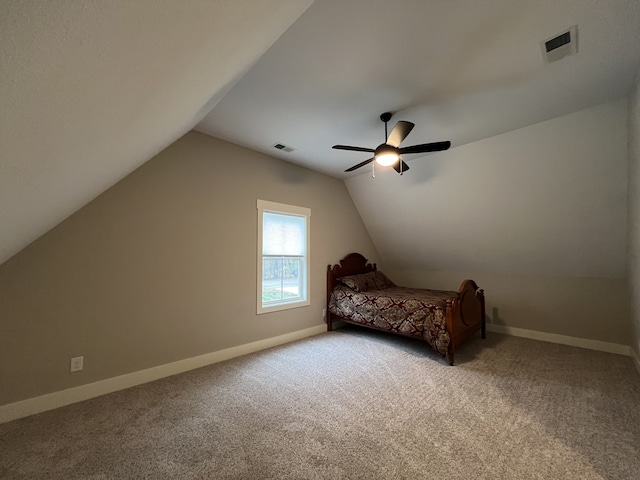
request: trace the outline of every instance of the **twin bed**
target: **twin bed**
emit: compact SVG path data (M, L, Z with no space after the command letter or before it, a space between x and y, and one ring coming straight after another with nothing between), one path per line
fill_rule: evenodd
M486 336L484 295L473 280L463 280L458 292L398 287L373 265L368 263L365 257L358 253L351 253L341 260L339 264L328 266L327 277L327 329L331 331L335 320L424 340L453 365L455 348L480 330L482 339Z

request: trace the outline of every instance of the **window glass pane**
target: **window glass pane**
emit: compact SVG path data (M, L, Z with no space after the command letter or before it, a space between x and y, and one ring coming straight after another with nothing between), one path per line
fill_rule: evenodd
M263 258L262 281L262 302L264 303L283 299L282 298L282 275L283 269L282 267L283 261L282 257L268 257Z
M263 257L262 284L262 304L287 302L300 299L304 294L303 286L302 263L303 259L299 258L275 257Z
M286 258L283 262L283 284L284 298L291 297L300 297L302 293L301 284L302 279L301 272L301 258Z
M263 255L286 255L301 256L306 254L305 249L306 219L302 216L284 215L271 212L264 212L263 217Z

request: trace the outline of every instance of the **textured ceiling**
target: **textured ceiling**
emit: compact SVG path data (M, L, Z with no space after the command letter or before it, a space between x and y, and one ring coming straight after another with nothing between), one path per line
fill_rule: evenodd
M417 124L403 145L450 140L455 147L627 96L640 66L640 2L636 0L497 0L399 1L316 0L197 127L199 131L344 179L370 171L368 167L346 175L343 170L368 158L370 154L331 150L334 143L376 148L384 139L384 128L378 117L384 111L396 112L390 126L402 119ZM539 43L574 25L578 25L579 53L545 65ZM297 149L289 154L271 147L276 141ZM408 156L409 164L419 155Z
M0 263L31 242L194 127L202 118L310 4L312 0L244 0L222 1L179 0L99 1L58 0L53 2L2 0L0 15L0 203Z

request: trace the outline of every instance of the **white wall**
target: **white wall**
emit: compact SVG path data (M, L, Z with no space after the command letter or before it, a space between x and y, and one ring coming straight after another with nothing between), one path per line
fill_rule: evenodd
M465 277L472 277L486 290L488 313L491 321L509 326L611 342L628 343L629 333L628 306L626 289L627 153L627 100L619 100L456 148L447 151L408 161L411 170L401 177L393 170L378 171L374 180L367 174L348 179L346 184L388 270L397 282L435 288L456 288ZM407 145L419 140L408 137Z

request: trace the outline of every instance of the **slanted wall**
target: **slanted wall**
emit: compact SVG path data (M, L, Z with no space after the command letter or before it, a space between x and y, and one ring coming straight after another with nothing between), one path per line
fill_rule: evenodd
M0 266L0 405L314 327L323 325L322 310L326 303L325 269L351 251L360 251L373 261L380 261L342 180L338 180L192 131ZM311 306L262 315L256 315L257 198L311 208ZM84 355L84 370L80 373L69 374L69 358Z
M485 289L489 321L500 325L600 341L629 345L630 327L626 282L627 204L627 99L622 99L458 147L453 137L451 150L408 161L411 169L401 177L395 171L378 169L374 180L367 173L347 180L347 186L379 252L394 280L402 284L455 290L464 278L473 278Z

